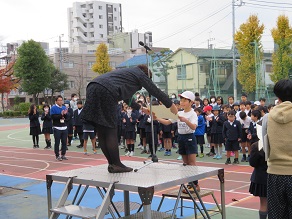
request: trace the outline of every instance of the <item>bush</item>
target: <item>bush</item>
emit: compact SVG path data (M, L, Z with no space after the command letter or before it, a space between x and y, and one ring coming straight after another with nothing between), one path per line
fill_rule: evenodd
M0 112L0 117L3 117L3 112Z
M21 111L11 111L12 115L10 115L16 117L21 116Z
M21 115L24 116L28 116L28 111L21 111Z
M25 103L20 103L19 106L19 111L24 111L28 112L28 111L30 107L31 103L27 102Z
M9 117L10 116L10 112L12 111L4 111L3 114L4 117Z
M20 109L19 105L14 105L13 108L14 111L19 111Z

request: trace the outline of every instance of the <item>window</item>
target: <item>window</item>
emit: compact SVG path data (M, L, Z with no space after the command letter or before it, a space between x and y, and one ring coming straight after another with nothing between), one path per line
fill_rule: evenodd
M100 34L100 38L103 38L103 34Z
M109 61L111 62L109 63L111 67L115 68L116 66L116 62Z
M99 10L102 10L102 6L98 6Z
M103 25L99 25L99 28L102 29L103 27Z
M117 21L117 17L114 17L114 21Z
M200 72L204 72L204 66L202 65L200 65Z
M64 68L74 68L74 62L72 61L66 61L68 62L64 62L63 65Z
M117 28L119 27L115 26L115 30L119 29Z
M84 18L86 18L86 14L84 13L82 14Z
M103 16L101 15L99 15L99 19L103 19Z
M266 64L266 72L273 72L272 64Z
M95 62L91 62L89 61L87 65L88 70L89 69L92 69L92 67Z
M69 88L75 88L75 81L69 81Z
M115 7L114 9L115 13L117 10Z
M186 66L184 65L181 65L177 66L177 78L178 80L182 80L186 79Z
M94 33L91 33L91 37L94 37Z

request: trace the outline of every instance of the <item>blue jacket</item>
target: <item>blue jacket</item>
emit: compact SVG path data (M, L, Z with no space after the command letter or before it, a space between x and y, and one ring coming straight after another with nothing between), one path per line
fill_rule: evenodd
M204 135L205 133L205 127L206 129L205 121L204 117L201 115L199 115L198 118L198 125L195 131L194 135L198 136L200 135Z

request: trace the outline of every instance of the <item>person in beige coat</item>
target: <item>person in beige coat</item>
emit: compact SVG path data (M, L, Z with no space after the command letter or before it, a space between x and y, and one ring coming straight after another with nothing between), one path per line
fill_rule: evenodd
M269 219L277 219L292 218L292 135L292 80L279 80L274 87L274 92L277 97L280 104L274 107L272 111L268 114L267 129L269 144L268 161L267 159L268 167L267 171L268 173L267 191L268 207L268 215Z

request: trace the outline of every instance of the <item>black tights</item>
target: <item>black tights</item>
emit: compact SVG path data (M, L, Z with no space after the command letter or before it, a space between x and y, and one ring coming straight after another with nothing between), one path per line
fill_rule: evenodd
M39 136L37 135L32 135L33 144L35 145L39 145Z
M98 135L99 145L106 158L107 159L109 164L113 164L118 166L125 167L121 162L119 152L118 145L117 128L110 128L102 126L98 126L97 129Z

